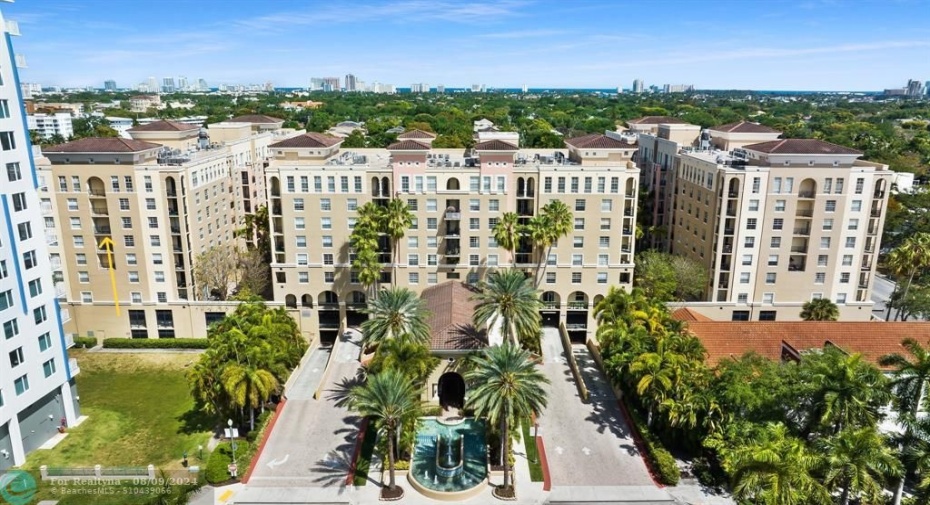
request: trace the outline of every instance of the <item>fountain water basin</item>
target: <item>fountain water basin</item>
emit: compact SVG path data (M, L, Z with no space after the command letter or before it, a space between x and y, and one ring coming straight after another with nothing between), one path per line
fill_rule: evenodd
M434 418L422 418L420 422L408 479L413 487L426 496L437 500L456 501L467 499L478 494L486 487L487 471L487 453L484 422L473 419L466 419L455 425L446 425L439 422Z

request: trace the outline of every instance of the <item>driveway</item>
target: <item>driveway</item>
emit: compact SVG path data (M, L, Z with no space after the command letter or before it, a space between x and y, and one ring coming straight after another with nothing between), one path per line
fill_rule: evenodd
M248 488L275 487L312 487L342 488L354 449L360 418L340 404L348 388L354 385L360 367L358 359L360 335L355 331L344 336L333 348L331 358L329 349L315 349L293 384L286 393L288 400L280 417L249 480ZM313 395L321 383L328 358L330 368L320 399L314 399Z
M611 495L613 502L634 501L657 503L672 503L667 493L655 486L635 445L630 430L623 417L616 400L605 379L598 370L585 347L576 345L573 350L589 390L589 403L583 403L579 396L562 348L557 328L545 328L542 343L544 358L542 370L551 383L548 387L548 407L539 418L540 434L544 440L553 486L552 502L589 501L602 501L588 494Z

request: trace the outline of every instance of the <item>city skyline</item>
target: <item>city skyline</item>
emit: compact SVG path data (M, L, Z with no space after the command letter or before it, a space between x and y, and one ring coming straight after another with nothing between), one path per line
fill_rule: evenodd
M130 87L150 76L197 76L215 85L273 81L277 87L306 87L311 76L353 74L367 82L392 82L402 87L411 82L444 83L449 89L481 82L496 88L628 88L636 77L648 85L687 82L699 89L820 90L879 90L930 74L923 56L930 44L926 27L930 12L924 0L891 3L814 1L797 4L724 2L709 4L684 1L668 2L658 19L651 4L631 4L620 9L602 2L563 3L527 0L453 2L410 0L365 3L361 6L328 5L310 10L297 1L276 2L272 8L251 3L222 3L205 0L191 7L144 13L130 7L115 9L101 0L77 3L67 0L23 1L7 6L8 18L19 21L23 29L43 36L23 40L19 47L31 67L22 71L24 81L67 87L102 87L104 80L113 79L122 87ZM805 72L784 72L785 64L799 67ZM475 55L450 61L449 54Z

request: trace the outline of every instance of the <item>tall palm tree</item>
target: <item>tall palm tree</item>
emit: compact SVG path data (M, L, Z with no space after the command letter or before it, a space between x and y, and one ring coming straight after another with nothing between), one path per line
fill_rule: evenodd
M505 212L494 228L493 233L494 237L499 246L505 248L510 254L511 261L514 266L516 265L515 254L515 250L518 246L523 227L519 222L519 217L516 213L510 212Z
M367 307L363 312L369 315L369 319L362 323L363 345L377 344L392 338L408 339L423 345L427 345L431 339L430 329L426 320L428 313L422 300L412 291L406 288L393 287L381 291L378 297L369 301Z
M377 374L385 370L397 370L406 376L409 380L418 385L422 385L439 364L441 360L433 355L426 346L400 339L389 339L379 346L375 357L368 366L368 373Z
M352 268L358 273L358 280L365 289L369 299L373 299L377 297L377 291L376 286L381 277L382 267L377 251L373 248L365 248L363 249L356 249L355 259L352 263Z
M538 287L545 273L549 255L553 246L558 239L565 236L573 229L574 219L571 210L560 200L552 200L542 208L540 214L531 218L528 224L529 236L537 250L539 258L535 274L535 286Z
M814 299L804 303L800 316L805 321L834 321L838 320L839 312L837 305L827 298Z
M221 377L224 388L235 406L241 409L248 408L250 417L250 429L254 429L254 411L269 400L272 394L278 391L279 385L278 379L269 371L248 363L229 363L223 370Z
M486 417L492 425L500 425L502 438L504 442L502 458L504 465L503 488L511 488L508 460L510 439L510 427L522 419L541 412L547 405L546 392L542 386L550 381L537 369L528 352L509 342L502 345L486 348L484 353L473 360L474 367L466 373L465 378L473 388L467 400L468 406L474 409L477 417Z
M374 298L377 294L377 284L381 276L382 266L378 252L378 241L381 227L380 214L380 208L373 203L369 202L358 208L356 224L351 233L350 242L355 252L355 259L352 263L352 268L358 273L359 281L365 288L369 298Z
M857 497L863 494L869 503L880 503L884 488L883 484L887 477L901 476L902 472L901 465L878 431L876 427L870 426L858 429L846 429L834 436L820 440L817 447L824 456L825 474L824 484L832 489L841 488L840 505L849 505L850 495Z
M399 248L400 240L404 237L406 232L412 225L414 216L407 205L405 201L399 198L395 198L390 200L382 212L382 230L392 241L393 254L392 269L392 284L397 287L396 271L399 260Z
M921 407L921 403L925 400L930 382L930 341L927 347L923 347L914 339L905 339L901 344L913 358L896 353L880 357L879 363L884 367L893 367L895 371L891 386L896 398L897 411L899 418L910 422L905 422L905 440L915 439L914 424ZM904 481L903 477L895 490L894 504L899 505L903 493Z
M421 410L416 387L407 377L395 370L388 369L378 374L369 376L365 384L356 387L351 391L349 403L350 408L367 417L374 419L377 425L387 438L387 445L389 476L388 488L394 490L396 486L395 481L395 443L400 423L409 421Z
M635 358L630 365L629 370L635 382L636 392L647 406L648 414L647 424L651 427L655 421L659 406L666 400L677 386L677 382L684 364L684 357L679 354L673 352L667 348L667 339L660 339L657 343L655 351L642 354Z
M892 399L887 387L887 380L877 368L865 362L859 353L848 355L836 348L826 348L821 355L807 358L812 367L806 383L815 385L815 389L812 393L812 413L808 426L808 432L818 424L823 428L831 428L833 435L849 427L874 426L881 417L881 409Z
M909 290L916 274L927 270L930 266L930 233L915 233L909 237L899 246L890 252L887 259L887 264L893 274L897 276L907 276L907 283L900 300L906 299ZM897 314L901 313L900 307ZM888 314L890 317L890 306Z
M518 345L520 339L537 335L540 327L540 317L539 313L542 303L536 290L524 274L514 269L492 271L487 277L487 281L479 284L479 292L472 297L478 302L473 316L475 325L479 327L492 327L500 320L504 339Z
M802 440L789 435L786 427L782 424L770 424L764 426L758 434L733 449L724 451L724 463L732 477L734 495L738 500L759 505L823 505L831 503L830 495L811 475L818 463L818 457L810 451Z

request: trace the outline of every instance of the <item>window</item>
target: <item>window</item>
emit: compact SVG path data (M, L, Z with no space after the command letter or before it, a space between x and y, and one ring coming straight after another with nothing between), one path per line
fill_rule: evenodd
M294 212L295 211L303 211L305 207L304 206L304 199L302 198L294 198L293 203Z
M69 211L75 211L79 210L78 202L76 198L68 198L67 201L67 207Z
M41 294L42 290L41 279L36 279L28 281L28 286L30 294L30 297L35 297Z
M744 248L753 248L755 244L755 237L745 237L744 242Z
M308 254L304 253L300 253L296 255L296 261L298 265L305 266L308 264ZM326 256L325 254L324 257Z
M433 272L429 272L431 273L427 273L427 284L434 285L438 283L438 277L437 273Z
M580 272L573 272L571 276L571 283L574 284L581 284L582 280L582 273Z
M6 166L7 177L9 182L19 181L22 177L19 163L7 163Z
M435 248L438 247L438 240L436 236L428 236L427 239L426 244L427 242L427 247L431 248Z
M153 264L158 265L162 265L163 263L163 257L161 253L156 253L152 255L153 263Z
M604 248L606 248L610 246L610 237L608 236L600 236L599 239L599 247Z
M603 199L601 203L601 211L604 212L608 212L612 211L612 204L613 200L609 199Z
M840 274L840 283L848 284L850 279L850 273L846 272L844 272Z
M14 210L18 212L27 209L27 202L26 198L25 193L16 193L12 195Z
M753 255L749 254L744 254L742 257L742 265L751 265L752 263Z
M24 222L17 225L19 237L21 241L27 240L31 238L32 236L31 224L28 222Z
M149 210L156 210L156 200L152 198L147 198L145 199L146 205L146 209Z
M836 200L827 200L825 203L825 211L828 212L835 212L836 206Z
M478 218L470 218L469 221L469 230L479 230L480 228L480 219Z
M321 198L320 201L320 210L323 211L331 211L331 199L327 198Z
M544 192L547 193L552 193L552 177L545 177L544 180Z
M758 211L759 209L759 200L757 199L751 199L749 203L749 206L748 210L751 211Z
M78 279L80 283L88 283L89 281L89 276L88 272L84 271L79 271L78 274Z
M334 263L334 255L331 253L324 253L322 256L322 261L324 265L333 265Z
M153 192L153 187L152 180L151 176L144 176L144 186L145 192L149 193Z
M830 231L833 229L834 221L832 218L828 218L823 220L823 230L826 231Z
M556 265L557 263L557 254L549 254L547 258L547 265L552 266Z
M291 193L295 192L295 180L294 176L287 176L286 179L286 184L287 192Z
M821 272L819 272L815 274L815 284L823 284L825 281L825 273Z
M599 284L606 284L608 279L608 274L605 272L599 272L596 277L598 285Z
M10 339L19 334L18 322L15 318L10 320L3 323L4 334L6 339Z
M775 218L773 221L773 229L776 230L781 230L783 229L784 219L782 218Z
M331 218L327 217L323 217L325 218L321 218L321 228L325 230L329 230L332 229L332 225Z
M0 148L4 151L10 151L15 149L16 147L14 132L10 131L2 131L0 134Z
M755 230L757 227L757 218L748 218L747 221L747 230Z
M776 254L773 254L768 256L768 260L767 265L770 266L777 266L778 264L778 257L780 257Z
M842 265L845 266L851 266L853 262L853 255L844 255L842 261Z
M130 271L129 273L128 271L128 276L129 282L134 283L138 283L139 281L139 275L137 271Z
M600 230L610 230L611 226L611 219L609 218L601 218L600 221Z
M826 249L830 248L831 244L831 238L829 237L822 237L820 243L820 248L822 249Z
M472 236L474 237L469 237L469 246L472 248L476 248L480 247L480 237L476 237Z
M853 200L852 203L851 210L855 212L861 211L862 209L862 200Z
M738 311L733 311L731 319L733 321L749 321L750 313L747 311L740 310ZM742 298L739 303L746 303L748 296L744 294L738 295Z
M17 396L21 395L26 392L29 388L29 384L27 375L23 375L16 379L15 378L14 384L15 392Z
M488 230L492 230L496 227L500 220L500 218L495 217L493 218L489 218L488 221Z
M0 260L0 279L5 279L8 275L8 271L6 263L6 260Z
M777 194L782 192L782 178L780 177L775 177L773 181L772 192Z
M44 322L48 319L46 307L43 305L38 307L33 310L35 324L40 324Z
M843 194L844 180L843 178L837 178L836 181L835 194Z
M408 199L407 202L408 209L412 212L417 211L418 209L418 201L415 199Z
M859 219L850 219L848 222L848 230L857 230L858 228L859 223Z
M156 247L160 246L160 236L158 235L151 235L150 238L150 242L151 246Z
M774 293L763 293L763 303L771 304L774 303Z
M768 311L764 310L759 312L759 321L776 321L776 311Z
M585 224L584 218L574 218L574 229L577 230L584 230L585 227L584 222Z
M597 258L597 262L598 266L608 266L609 260L609 255L607 254L598 254Z
M314 191L318 193L322 193L322 180L321 176L314 176Z
M826 255L818 255L818 267L824 267L828 266L828 256Z
M546 275L546 283L549 284L555 284L556 282L556 272L547 272Z
M410 191L410 180L409 176L401 176L401 191L405 193L409 193Z
M775 284L776 280L776 273L766 273L766 277L765 280L766 284Z
M298 282L301 283L305 283L303 284L309 283L309 273L307 272L298 272Z
M83 303L92 303L93 301L93 296L92 292L88 291L82 291L81 294L81 299Z
M576 236L574 237L573 238L573 247L575 248L579 248L583 247L584 243L584 237Z
M428 254L427 257L427 265L430 266L436 266L438 263L438 255L434 254Z
M469 255L469 265L472 266L479 266L480 262L480 256L476 254L471 254L473 255Z
M347 199L347 210L350 211L356 211L358 206L358 200L354 198L349 198L351 199Z
M414 285L419 283L419 273L417 272L411 272L409 273L408 274L408 280L409 284L413 284Z
M750 273L748 272L744 272L740 273L740 283L743 284L748 284L750 281Z
M0 292L0 311L1 311L13 306L13 301L12 290L8 290L6 291Z
M585 211L586 205L586 200L584 199L576 199L575 202L575 210L578 211Z
M864 185L864 178L858 178L856 179L855 188L855 194L861 194L863 193Z
M149 217L148 220L148 228L153 229L157 229L159 225L158 226L158 221L157 217Z
M23 352L22 347L18 347L9 353L9 359L12 367L17 367L25 361Z
M427 230L437 230L438 226L438 222L437 218L427 218Z
M490 254L487 258L487 266L495 267L498 266L499 262L499 256L496 254Z
M839 304L845 304L846 302L847 294L845 293L838 293L836 299L836 303Z
M23 259L26 270L33 268L37 265L37 257L34 251L28 251L23 254Z
M498 212L499 210L499 205L500 201L497 199L492 199L488 201L489 205L489 211L492 212Z
M408 266L418 266L419 264L419 255L417 254L408 254L408 260L407 262Z
M582 266L583 264L583 255L581 254L572 254L572 265L575 266Z
M855 248L856 244L856 237L846 237L845 243L845 247L848 248Z
M786 204L786 200L776 200L775 204L774 209L777 212L781 212L785 211Z
M155 271L154 274L154 278L155 282L165 282L165 275L164 271Z
M585 177L584 182L584 192L587 193L591 193L592 191L592 178L590 177Z
M426 204L426 210L429 212L436 212L438 207L437 204L437 200L435 199L427 199Z
M426 181L426 188L427 192L437 192L437 180L436 176L427 176Z
M119 176L112 176L110 177L111 181L111 187L114 192L119 192L120 190Z
M565 177L558 177L557 182L557 192L560 193L565 193L566 185L566 181Z
M752 183L752 193L757 195L760 191L760 185L761 181L760 177L754 177Z
M131 292L131 303L136 303L134 304L142 303L142 296L141 292Z

